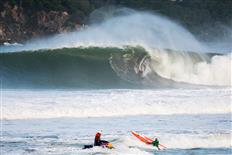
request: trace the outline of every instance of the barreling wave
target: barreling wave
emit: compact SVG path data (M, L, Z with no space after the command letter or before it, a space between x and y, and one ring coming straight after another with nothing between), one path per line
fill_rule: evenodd
M0 71L3 82L3 87L11 87L15 88L20 87L35 87L42 88L46 87L53 88L143 88L152 87L175 86L186 84L215 85L222 86L230 85L230 71L231 55L206 54L202 54L190 52L176 51L168 49L151 49L147 50L140 46L126 46L122 48L116 47L86 47L39 50L35 51L25 51L10 53L0 53ZM228 69L224 67L228 65Z

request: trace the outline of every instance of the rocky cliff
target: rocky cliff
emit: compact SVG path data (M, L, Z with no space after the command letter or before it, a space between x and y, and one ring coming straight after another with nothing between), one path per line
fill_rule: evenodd
M81 28L82 24L80 20L76 20L76 23L72 22L70 22L74 16L65 11L39 11L33 14L27 14L24 10L24 9L19 7L16 5L12 6L7 3L4 5L5 9L4 10L0 12L0 44L7 42L12 43L17 42L21 42L29 39L32 38L40 37L46 35L52 35L50 34L65 32L75 30Z

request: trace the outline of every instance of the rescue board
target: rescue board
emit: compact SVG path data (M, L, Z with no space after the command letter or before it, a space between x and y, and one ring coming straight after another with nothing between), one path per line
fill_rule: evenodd
M131 131L132 135L133 135L141 141L144 142L144 143L149 145L152 144L153 140L150 138L143 135L141 135L134 131ZM158 145L161 146L164 150L164 148L168 148L167 147L161 144Z

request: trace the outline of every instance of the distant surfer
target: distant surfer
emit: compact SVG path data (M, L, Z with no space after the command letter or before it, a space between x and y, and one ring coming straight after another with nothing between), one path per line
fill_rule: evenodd
M105 140L101 140L101 133L97 132L95 136L94 143L94 145L84 145L83 149L86 149L91 148L95 146L100 146L104 148L107 148L112 149L113 147L113 145L109 142Z
M143 71L142 70L138 70L137 75L140 75L138 76L143 77Z

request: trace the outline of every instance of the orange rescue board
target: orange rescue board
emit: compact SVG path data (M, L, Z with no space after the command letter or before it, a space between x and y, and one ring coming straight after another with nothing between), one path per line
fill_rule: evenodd
M153 140L145 136L140 135L134 131L131 131L131 133L141 141L147 144L151 144L153 141Z
M137 132L133 131L131 131L132 134L141 141L147 144L152 144L153 140L143 135L139 135ZM164 148L165 148L167 147L161 144L158 145Z

